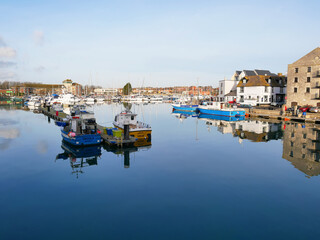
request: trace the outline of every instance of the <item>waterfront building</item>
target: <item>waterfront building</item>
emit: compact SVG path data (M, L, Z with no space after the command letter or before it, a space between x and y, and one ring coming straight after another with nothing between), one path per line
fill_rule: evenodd
M286 87L286 82L287 80L285 76L280 74L278 75L274 75L270 76L264 75L259 75L247 76L240 80L237 86L237 102L245 104L249 104L253 106L264 104L272 104L270 103L279 104L283 104L285 99Z
M79 84L74 82L70 79L67 79L63 81L63 85L64 89L67 93L72 93L74 95L78 95L76 96L82 95L82 85Z
M287 101L287 105L292 106L301 105L299 106L307 105L320 106L320 47L318 47L295 62L288 65L288 78Z
M227 102L229 98L224 97L232 91L235 91L237 87L238 81L239 80L230 80L224 79L226 80L220 80L219 83L219 88L218 101L223 102Z
M95 94L100 95L117 95L118 93L118 89L112 88L96 88L94 91Z

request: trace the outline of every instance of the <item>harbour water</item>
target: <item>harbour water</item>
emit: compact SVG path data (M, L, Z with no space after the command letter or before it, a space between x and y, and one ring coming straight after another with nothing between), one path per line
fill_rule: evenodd
M170 104L133 105L131 110L139 115L140 119L152 125L152 138L151 145L130 148L125 151L113 151L102 146L80 151L63 146L59 128L45 116L28 111L9 109L0 109L0 205L0 239L178 239L310 239L318 237L319 233L318 221L320 214L317 203L320 203L320 166L319 162L320 142L320 127L295 123L250 121L232 122L220 121L183 114L172 114ZM93 106L97 123L110 127L115 115L125 108L120 104L106 104Z

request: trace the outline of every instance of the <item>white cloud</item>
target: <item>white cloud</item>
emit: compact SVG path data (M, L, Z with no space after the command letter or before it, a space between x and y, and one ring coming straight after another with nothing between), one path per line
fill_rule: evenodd
M16 63L15 62L7 61L1 61L0 59L0 68L4 68L16 66Z
M11 58L16 56L16 52L13 48L9 47L5 47L7 46L3 47L0 47L0 57L4 57Z
M10 81L17 80L17 76L14 72L10 72L6 71L7 72L0 72L0 80L3 81Z
M42 31L36 30L35 30L33 34L33 37L36 45L41 46L44 44L44 33Z

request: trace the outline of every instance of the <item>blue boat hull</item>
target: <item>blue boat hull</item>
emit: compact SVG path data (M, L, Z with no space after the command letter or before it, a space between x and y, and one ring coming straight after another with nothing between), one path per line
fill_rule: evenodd
M69 137L67 132L61 130L61 134L64 141L75 146L85 146L92 145L101 144L101 136L98 134L86 134L80 135L73 137Z
M199 109L200 114L206 114L219 116L234 117L238 117L245 116L245 111L243 110L229 110L231 111L225 110L211 109L205 109L199 108Z
M176 105L172 105L173 109L173 110L184 111L196 112L197 111L198 105L182 105L178 106Z
M245 120L245 116L235 117L223 116L208 114L200 114L198 118L201 119L210 119L215 120L232 121L240 121Z
M175 110L174 109L172 113L180 114L185 116L187 117L191 116L192 117L196 117L198 116L196 112L192 111L193 112L187 111Z

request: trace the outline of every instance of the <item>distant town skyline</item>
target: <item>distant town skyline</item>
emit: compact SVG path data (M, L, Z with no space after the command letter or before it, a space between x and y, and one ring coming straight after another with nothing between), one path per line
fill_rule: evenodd
M318 1L231 1L165 1L59 1L48 2L36 0L25 1L5 0L0 3L0 19L2 23L0 29L0 81L13 81L53 83L60 83L67 78L84 85L99 85L106 88L121 87L127 82L131 82L133 87L151 86L156 87L189 85L218 86L219 80L231 77L235 70L252 69L266 69L276 73L286 73L288 65L320 45L320 32L315 30L319 23L318 10L320 5Z

